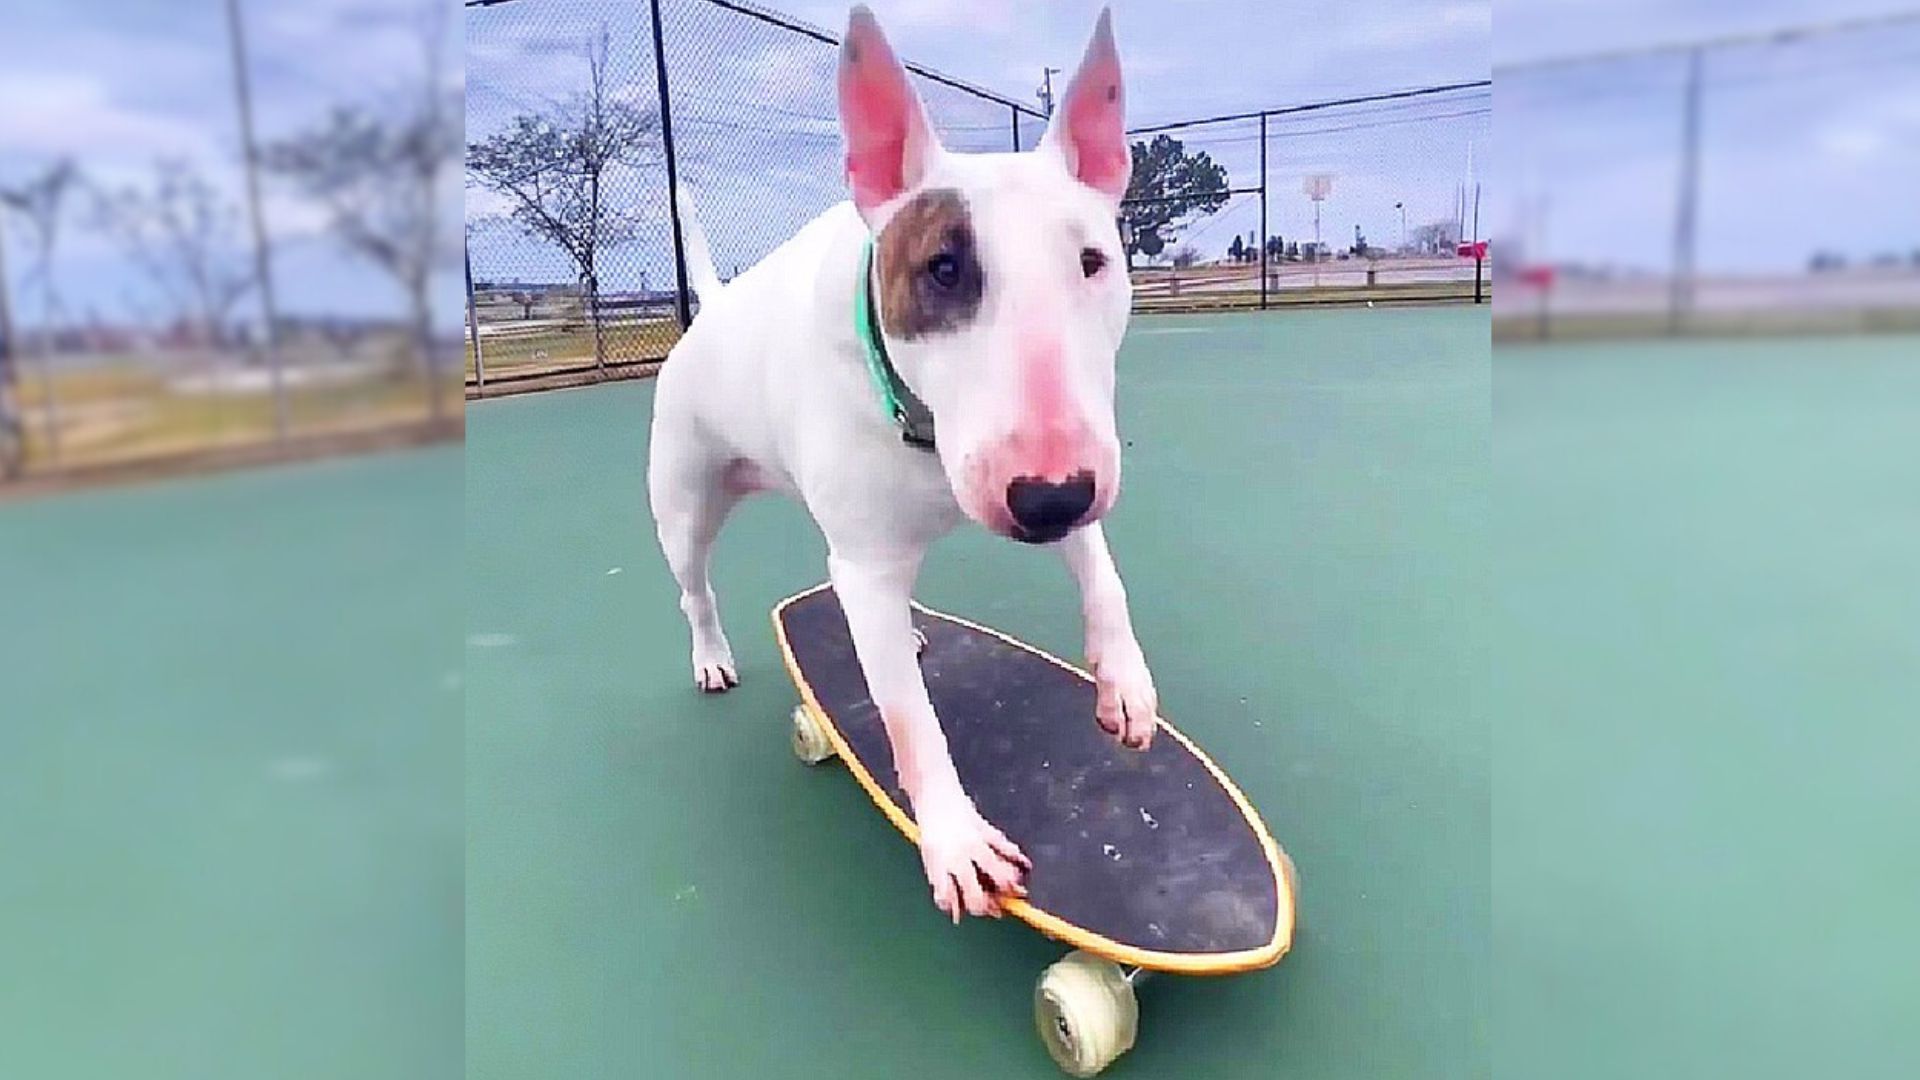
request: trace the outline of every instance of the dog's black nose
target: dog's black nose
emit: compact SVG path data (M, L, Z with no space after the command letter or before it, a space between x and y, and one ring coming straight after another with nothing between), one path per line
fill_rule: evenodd
M1093 504L1095 497L1095 483L1091 474L1082 472L1059 484L1032 478L1017 478L1007 486L1007 506L1021 532L1019 539L1042 543L1060 539L1078 524Z

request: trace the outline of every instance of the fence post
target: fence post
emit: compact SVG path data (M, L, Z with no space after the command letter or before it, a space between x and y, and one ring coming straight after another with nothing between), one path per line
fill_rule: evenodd
M1020 112L1017 106L1010 105L1012 142L1013 149L1016 153L1022 150L1019 124L1020 120Z
M9 280L5 265L4 214L0 214L0 479L16 477L23 470L25 443L24 421L20 417L17 396L17 362L20 354L15 337L10 305Z
M1475 256L1475 282L1474 301L1476 305L1482 303L1484 295L1483 284L1483 266L1485 258L1478 233L1481 187L1477 182L1474 191L1473 230L1473 248Z
M1700 117L1703 50L1696 45L1687 52L1688 64L1684 95L1681 166L1674 230L1674 260L1670 299L1669 332L1678 336L1686 326L1693 304Z
M485 388L485 373L484 360L477 322L477 312L471 268L470 250L463 237L463 254L465 273L466 310L469 335L473 351L477 386Z
M289 433L290 413L278 332L269 238L263 215L259 178L259 153L255 141L244 29L238 0L227 0L226 11L242 141L250 225L253 242L256 281L260 290L266 355L269 366L274 407L275 439L285 441Z
M1260 116L1260 192L1261 204L1258 264L1260 272L1260 310L1266 310L1268 306L1268 283L1267 246L1269 233L1268 210L1267 114L1262 112Z
M691 313L682 230L679 216L677 162L672 129L666 61L664 55L662 24L659 0L650 0L656 78L667 179L676 279L676 312L682 331L690 327Z

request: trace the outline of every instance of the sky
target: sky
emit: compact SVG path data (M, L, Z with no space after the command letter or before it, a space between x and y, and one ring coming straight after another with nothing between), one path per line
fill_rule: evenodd
M1549 253L1651 268L1665 265L1676 175L1679 79L1672 64L1505 72L1495 94L1307 115L1273 123L1268 230L1297 238L1312 227L1297 179L1315 171L1336 175L1324 236L1338 243L1359 223L1375 244L1397 240L1399 201L1414 223L1448 214L1471 153L1487 194L1484 233L1535 241ZM1492 65L1912 7L1916 1L1536 0L1498 5L1470 0L1317 2L1117 0L1113 7L1134 125L1488 76ZM1815 246L1855 253L1920 246L1920 203L1909 196L1920 156L1920 32L1862 34L1799 50L1749 51L1714 59L1703 118L1701 257L1710 267L1797 268ZM239 198L238 144L225 30L219 0L6 0L0 25L0 185L15 183L67 153L101 184L135 182L162 156L190 157ZM829 50L690 0L663 0L680 156L724 269L752 259L840 194ZM267 140L311 123L337 102L375 103L410 91L420 77L419 0L246 0L260 133ZM552 107L581 83L579 48L602 11L616 13L614 51L623 92L651 101L652 65L636 4L522 0L463 15L470 140L519 111ZM1092 0L872 0L901 55L1032 105L1044 65L1072 70L1099 8ZM285 310L386 314L400 310L397 288L336 248L317 208L270 182L266 200ZM156 310L152 289L105 238L75 223L62 244L60 279L70 308L116 316ZM566 268L485 220L502 206L467 190L475 259L498 277L565 278ZM666 214L655 162L625 177L645 227L610 286L661 285ZM957 148L998 149L1012 137L1006 109L922 84L944 137ZM1255 179L1259 145L1249 124L1176 132L1226 165L1236 187ZM1258 201L1244 196L1182 238L1211 253L1258 224ZM771 5L836 33L846 17L840 2L773 0ZM17 308L28 256L17 220L5 236ZM457 176L447 191L449 221L460 217ZM463 27L453 20L447 48L459 54ZM1039 122L1025 121L1023 146L1039 137Z

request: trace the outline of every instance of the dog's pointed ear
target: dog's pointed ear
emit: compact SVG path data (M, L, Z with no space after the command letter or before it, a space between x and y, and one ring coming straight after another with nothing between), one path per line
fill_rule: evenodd
M846 171L854 202L862 215L872 225L881 206L920 184L941 149L903 68L870 11L861 4L854 7L840 48L838 82L840 121L846 145Z
M1059 153L1069 173L1084 184L1104 194L1116 204L1124 197L1129 181L1131 160L1124 130L1125 95L1119 58L1113 37L1110 10L1103 8L1084 56L1053 116L1040 147Z

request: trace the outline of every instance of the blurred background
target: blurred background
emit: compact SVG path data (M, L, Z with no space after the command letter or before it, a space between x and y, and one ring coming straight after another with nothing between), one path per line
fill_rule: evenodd
M1495 37L1496 135L1488 159L1487 219L1498 251L1493 393L1494 800L1497 1071L1508 1076L1902 1076L1920 1056L1910 1020L1920 989L1913 965L1920 854L1909 825L1920 813L1907 766L1920 750L1912 719L1920 661L1920 249L1920 14L1910 2L1554 2L1501 4Z
M1509 285L1495 314L1501 340L1636 336L1682 333L1909 331L1920 329L1920 203L1888 197L1920 174L1920 109L1912 82L1920 49L1920 18L1911 12L1846 17L1842 8L1739 16L1718 35L1515 61L1499 68L1500 125L1522 138L1502 138L1490 163L1502 181L1489 195L1490 222L1503 255L1496 276Z
M462 101L457 11L442 3L290 5L267 2L166 5L127 0L84 5L10 4L4 77L8 108L0 126L0 483L35 477L43 487L126 471L178 471L233 459L308 455L328 448L458 433L452 355L459 302L458 169ZM316 54L327 33L341 34L334 55Z
M11 0L0 11L0 814L1 1075L53 1077L454 1077L461 1066L461 399L459 395L461 63L458 8L426 0L98 0L82 4Z

